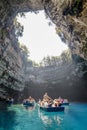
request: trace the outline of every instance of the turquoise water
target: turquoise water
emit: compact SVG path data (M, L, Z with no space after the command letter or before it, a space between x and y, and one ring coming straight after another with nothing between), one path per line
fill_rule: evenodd
M73 103L66 107L64 112L46 112L39 110L37 106L32 110L26 109L21 105L14 105L8 108L8 110L0 110L0 130L87 130L87 104L81 104Z

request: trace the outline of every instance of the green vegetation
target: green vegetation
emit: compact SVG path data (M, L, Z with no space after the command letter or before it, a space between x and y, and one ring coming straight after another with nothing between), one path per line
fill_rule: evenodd
M0 38L4 40L7 35L8 37L8 32L5 28L1 28L3 29L0 29Z
M24 12L20 12L22 13L17 13L19 14L16 16L21 17L25 18L26 17Z
M40 65L34 61L31 61L33 60L29 58L30 53L27 47L23 44L20 44L19 42L19 47L20 45L22 59L25 65L28 65L30 67L38 67Z
M73 0L72 3L72 5L68 5L65 9L64 8L63 15L66 15L71 14L69 15L74 15L78 16L78 14L82 11L83 7L83 0Z
M29 57L27 61L28 67L39 67L40 65L31 59Z
M73 10L74 14L77 14L80 10L81 7L82 9L81 4L82 6L82 0L75 0L74 3Z
M62 42L66 43L66 38L64 33L62 29L61 28L56 26L55 29L56 33L56 35L57 33L60 38Z
M71 59L71 54L69 50L64 51L60 56L50 56L44 57L40 63L36 63L35 61L31 61L33 60L29 58L30 51L29 53L29 51L25 45L20 45L21 51L23 62L29 66L30 67L39 67L44 66L42 67L50 66L48 67L54 66L54 67L59 65L71 62L72 58Z
M23 53L24 51L27 55L28 54L30 53L27 47L26 46L22 44L21 46L20 44L20 47Z
M63 52L60 57L62 59L62 63L66 63L71 61L72 57L71 59L71 54L69 50L67 50Z
M83 52L85 57L87 57L87 37L86 39L86 43L83 43L83 45L82 52Z
M40 66L56 66L66 63L71 62L71 58L72 60L70 52L68 49L67 51L65 51L59 56L55 56L49 57L51 56L44 57L40 63Z
M16 19L15 17L14 22L15 34L17 38L20 37L24 36L23 35L23 33L24 27L17 21L17 17Z

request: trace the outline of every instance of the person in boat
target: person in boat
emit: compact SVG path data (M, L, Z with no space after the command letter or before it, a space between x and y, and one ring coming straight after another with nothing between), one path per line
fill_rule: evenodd
M44 107L44 101L42 100L40 104L41 107Z
M52 107L53 101L54 100L48 100L48 107Z
M30 103L34 103L35 102L34 97L33 99L30 95L28 99L28 100Z
M51 107L53 102L53 99L52 98L48 96L47 92L46 92L43 97L43 98L42 102L39 98L39 102L38 102L41 107Z
M25 100L24 98L23 103L26 103L26 99Z
M47 101L53 101L53 99L52 98L48 96L47 92L46 92L43 97L43 101L47 100L45 101L49 102Z
M58 101L61 103L63 103L64 99L62 99L59 95Z
M54 99L53 102L54 106L57 107L58 107L59 103L57 99Z
M58 99L54 99L53 102L54 106L56 107L61 106L61 103Z
M10 96L8 100L12 102L13 102L14 99L11 97Z
M44 106L48 107L46 106L51 107L52 103L53 103L53 99L52 98L48 96L47 92L46 92L43 97L43 101L45 105Z
M38 103L40 107L42 102L40 98L38 102Z
M64 99L63 102L64 103L68 103L69 102L68 99Z
M48 107L48 102L46 100L44 103L44 107Z
M12 97L7 97L6 102L9 103L13 104L14 100Z
M23 100L23 103L35 103L34 97L33 99L30 95L29 98Z
M48 105L48 104L46 100L42 100L41 102L40 98L38 102L39 106L43 107L47 107Z

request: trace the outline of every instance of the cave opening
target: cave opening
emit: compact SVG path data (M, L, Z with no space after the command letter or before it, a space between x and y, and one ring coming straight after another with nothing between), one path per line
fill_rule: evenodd
M68 46L64 43L63 42L58 35L57 31L56 30L56 25L52 23L52 21L50 19L43 10L41 11L35 12L31 13L31 12L24 15L26 16L22 17L17 17L18 22L22 25L23 25L24 28L23 35L22 37L19 37L19 42L21 45L25 45L29 51L29 60L30 58L33 62L34 61L39 64L45 57L49 57L49 58L53 57L57 57L57 56L61 55L62 52L66 50L68 50Z
M51 59L49 55L47 55L47 59L46 57L43 62L38 65L39 64L35 64L37 63L31 64L29 63L25 70L26 75L28 78L28 82L24 83L26 84L26 86L22 93L24 97L28 97L28 95L34 95L35 98L38 99L37 97L37 93L39 92L39 94L38 96L41 97L45 92L46 90L51 96L55 97L56 95L60 95L63 97L65 97L73 101L76 99L79 100L84 100L85 102L85 98L83 98L87 95L85 93L83 97L82 98L84 99L80 99L80 97L84 94L81 94L85 92L83 91L87 89L85 87L85 83L84 81L84 85L81 79L83 77L82 74L82 66L78 65L80 67L76 67L76 66L75 62L72 61L73 55L72 57L70 50L69 52L68 47L66 47L67 49L68 50L61 53L61 58L54 56L51 57L54 59ZM28 29L28 26L32 27L31 29L33 30L34 27L34 30L35 34L39 33L38 32L38 31L42 34L42 36L44 35L42 27L41 27L39 22L36 21L38 20L33 19L34 22L35 20L36 25L29 23L29 26L27 23L26 26L27 26L26 29ZM60 46L61 46L63 50L63 47L64 43L68 42L65 39L65 38L61 32L60 34L61 29L60 31L58 27L57 29L55 30L59 32L57 33L60 37L62 41ZM38 52L41 52L37 54L34 55L36 56L41 55L42 51L41 50L36 43L38 41L33 35L33 38L31 38L35 40L34 45L36 44L36 47L33 46L34 49L39 48ZM80 82L81 87L82 85L83 84L84 87L79 89L79 93L78 91L78 87L80 86L76 85ZM30 45L31 42L32 45L31 40L30 41L29 38L29 32L28 34L28 38L26 38L28 42ZM41 41L40 40L41 46L43 50L43 46L42 39L43 39L40 35ZM48 24L50 25L50 28L55 25L51 25L52 23L52 22L48 20ZM31 15L37 15L37 18L40 14L41 13L34 14L31 13ZM74 92L77 95L73 97ZM84 60L83 59L82 64L84 64ZM22 21L22 19L18 20L21 21ZM54 43L53 41L54 46L56 46ZM56 48L57 50L59 51L57 47ZM39 27L41 30L39 31ZM59 38L57 35L57 39ZM20 41L24 42L20 39ZM77 59L76 62L78 63ZM28 14L27 17L29 17ZM40 20L39 20L40 22L42 21ZM21 22L24 23L24 22L25 21ZM43 18L42 19L44 22ZM37 27L36 29L35 26ZM45 30L44 32L46 33ZM51 45L48 47L49 48ZM80 59L79 56L78 58ZM40 12L42 12L41 10ZM29 18L28 21L29 22ZM49 38L48 36L47 38ZM42 17L42 14L41 15ZM58 43L59 45L59 42ZM40 47L40 44L39 45ZM47 44L46 45L47 47ZM32 58L31 59L32 61Z

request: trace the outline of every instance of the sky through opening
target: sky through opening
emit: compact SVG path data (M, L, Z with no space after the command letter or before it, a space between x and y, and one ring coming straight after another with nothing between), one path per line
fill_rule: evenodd
M19 42L24 44L25 45L26 45L29 50L30 54L30 59L33 60L38 63L44 58L42 57L53 56L59 56L64 50L68 49L67 45L64 44L61 40L56 33L55 29L55 25L53 23L52 26L49 26L48 24L49 20L45 17L44 11L40 11L38 14L32 13L28 13L26 14L26 18L21 17L23 18L18 17L18 20L24 27L23 37L21 37L19 38Z

